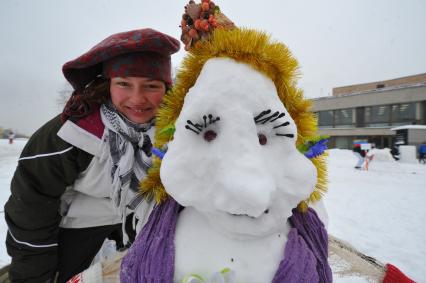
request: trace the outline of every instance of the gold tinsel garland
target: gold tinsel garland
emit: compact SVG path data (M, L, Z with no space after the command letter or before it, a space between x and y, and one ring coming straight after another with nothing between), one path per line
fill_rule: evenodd
M160 149L173 138L173 134L165 134L165 129L174 124L179 115L183 105L184 98L188 91L195 83L206 61L212 58L221 57L227 57L249 65L267 76L274 82L279 97L297 125L298 135L296 144L300 145L314 138L317 134L317 121L312 112L310 112L311 102L303 98L303 92L296 87L296 81L299 75L298 70L298 63L284 44L272 40L268 34L255 30L240 28L235 28L230 30L216 29L208 39L190 50L184 59L181 67L177 74L177 79L175 85L165 97L156 118L155 147ZM154 198L158 203L169 197L162 184L159 176L161 163L160 158L154 157L152 168L149 170L147 178L141 183L141 192L147 197ZM327 173L325 155L310 159L317 169L317 182L314 190L307 200L302 200L298 207L303 211L307 210L308 203L313 202L320 199L327 189Z

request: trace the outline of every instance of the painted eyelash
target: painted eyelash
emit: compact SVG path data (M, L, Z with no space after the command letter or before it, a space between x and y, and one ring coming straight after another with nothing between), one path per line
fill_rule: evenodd
M276 136L282 136L290 138L294 138L294 134L281 134L277 133Z
M270 113L273 112L269 109L263 111L254 118L255 123L258 124L264 124L269 121L269 122L273 122L285 116L285 113L281 113L277 111L272 114ZM287 121L277 126L273 127L273 129L275 129L288 126L290 123ZM276 136L282 136L290 138L294 138L294 134L286 134L276 133Z
M274 127L272 128L275 129L281 127L288 126L290 123L288 121L284 122L284 123Z
M202 131L210 125L215 123L220 120L220 117L213 118L213 115L211 114L207 114L209 115L203 115L203 124L201 125L197 123L192 122L191 120L187 120L187 125L185 125L185 128L197 134L197 135L201 133Z
M260 124L264 124L269 121L269 122L273 122L276 120L285 116L285 113L281 113L278 111L274 112L272 115L265 117L267 115L271 113L271 110L269 109L264 111L263 111L258 115L254 118L255 123L257 124L262 123Z

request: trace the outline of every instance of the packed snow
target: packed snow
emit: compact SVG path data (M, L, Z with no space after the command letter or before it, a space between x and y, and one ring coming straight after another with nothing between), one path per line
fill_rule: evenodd
M269 78L247 65L228 58L215 58L206 62L195 84L188 92L181 112L176 122L176 131L161 165L161 178L166 190L176 201L185 206L191 206L206 214L209 221L225 230L245 236L249 234L254 236L267 235L280 227L281 218L287 218L292 214L291 209L303 199L308 198L316 182L316 169L312 163L296 149L297 127L278 97L275 86ZM214 133L215 139L206 142L206 135L210 132ZM262 134L266 140L264 145L259 144L258 134ZM268 116L273 117L273 113L280 113L283 117L267 120ZM297 191L285 192L285 188L293 188L297 186ZM188 130L189 122L200 125ZM259 117L265 122L256 122L252 117ZM248 215L247 219L232 215ZM270 110L269 114L261 115L264 110ZM251 217L261 221L252 221ZM207 116L212 115L212 121ZM265 215L264 210L270 211Z
M185 275L195 273L206 278L226 267L235 271L237 282L271 282L283 257L283 252L291 226L283 220L290 217L293 209L302 199L307 199L314 189L318 173L313 163L296 149L297 127L279 98L273 80L248 65L228 58L214 58L206 62L194 85L185 97L185 102L176 123L176 130L161 165L161 180L167 192L179 203L187 207L179 216L175 238L176 261L175 266L175 282L181 282ZM260 135L264 138L264 144L260 143Z
M425 230L424 226L426 215L426 196L425 192L426 184L426 165L415 163L401 163L393 161L385 150L377 150L368 170L357 170L353 168L356 158L351 151L333 149L328 151L329 155L329 191L324 198L329 214L329 233L348 242L362 252L379 260L384 263L391 263L395 265L417 282L425 282L426 272L426 248L423 237ZM0 140L0 200L2 204L6 202L10 193L9 187L17 162L19 155L26 142L25 140L17 140L10 146L6 140ZM10 259L3 244L0 249L0 266L9 263ZM334 276L334 282L367 282L360 278L341 278ZM5 239L7 231L6 225L3 218L0 222L0 238Z
M331 149L329 153L329 191L325 197L325 201L329 216L329 233L348 242L362 252L379 260L384 263L392 263L417 282L426 282L426 247L424 238L426 218L426 165L417 163L399 163L390 158L388 149L378 150L369 166L369 171L353 169L356 159L350 150Z

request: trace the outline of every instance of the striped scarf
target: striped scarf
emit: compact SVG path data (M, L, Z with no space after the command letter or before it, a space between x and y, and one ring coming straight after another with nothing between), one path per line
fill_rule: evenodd
M126 206L134 210L143 199L138 193L139 189L139 181L145 177L151 164L151 152L152 144L149 135L153 130L154 119L150 123L139 124L133 123L119 113L110 101L101 106L101 117L107 131L106 137L109 147L109 152L104 152L110 154L112 166L111 168L112 186L111 198L116 206L125 218Z

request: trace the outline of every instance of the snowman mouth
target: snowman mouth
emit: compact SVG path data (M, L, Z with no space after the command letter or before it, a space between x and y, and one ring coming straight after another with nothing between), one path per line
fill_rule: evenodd
M243 216L244 217L248 217L252 219L254 219L258 218L247 214L241 214L229 213L230 215L239 217ZM266 209L264 212L264 214L268 214L269 213L269 209Z
M251 216L247 214L237 214L229 213L230 215L238 217L248 217L252 219L256 219L256 217Z

